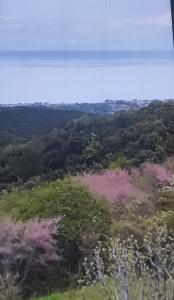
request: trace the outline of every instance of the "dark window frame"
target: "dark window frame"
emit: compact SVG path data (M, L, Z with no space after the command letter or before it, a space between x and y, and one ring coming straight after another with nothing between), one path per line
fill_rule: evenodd
M172 21L173 35L173 43L174 41L174 0L171 0L171 7Z

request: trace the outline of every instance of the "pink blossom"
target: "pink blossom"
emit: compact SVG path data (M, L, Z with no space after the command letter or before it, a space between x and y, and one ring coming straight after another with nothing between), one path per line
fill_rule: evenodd
M25 224L23 224L23 240L26 241L27 245L31 247L40 248L44 249L44 254L45 258L47 257L50 261L54 256L55 258L55 246L56 242L53 238L53 235L56 234L57 228L57 220L53 219L48 219L50 220L40 220L42 221L34 220L30 221Z
M143 167L143 175L145 176L149 176L155 179L160 185L169 184L171 180L171 173L164 167L162 165L150 163L146 163Z
M85 185L88 186L91 191L97 194L105 197L113 202L126 201L130 200L134 195L136 190L135 189L131 182L131 177L128 173L127 171L118 169L119 170L110 170L106 171L102 174L87 174L83 176L79 177L80 182Z
M30 263L30 267L36 264L45 265L50 261L57 261L59 258L57 252L57 245L56 241L53 236L57 234L57 226L59 220L52 219L48 220L35 220L29 221L25 223L19 222L14 222L9 219L0 219L0 266L4 265L4 268L10 268L14 266L21 265L21 261L26 265L29 259Z

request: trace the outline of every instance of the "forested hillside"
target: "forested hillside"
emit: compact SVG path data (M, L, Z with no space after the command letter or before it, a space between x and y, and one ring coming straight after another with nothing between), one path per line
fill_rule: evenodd
M5 188L13 183L21 183L26 182L30 179L35 180L46 179L55 179L63 176L67 174L75 174L91 170L98 170L104 168L137 166L146 161L151 161L157 163L163 162L166 158L174 153L174 102L163 103L159 102L153 102L152 104L137 111L120 112L110 116L103 116L103 117L87 115L82 115L76 112L62 111L57 111L46 109L34 108L8 109L5 113L1 112L0 123L4 130L1 137L0 148L0 161L1 189ZM15 134L14 138L8 136L8 132Z
M63 110L49 108L45 106L27 106L3 107L0 108L0 135L1 137L3 132L8 134L17 136L22 137L30 137L33 135L37 135L49 133L52 129L57 128L63 127L67 122L73 119L78 118L83 114L79 112L68 110L70 111L61 111Z

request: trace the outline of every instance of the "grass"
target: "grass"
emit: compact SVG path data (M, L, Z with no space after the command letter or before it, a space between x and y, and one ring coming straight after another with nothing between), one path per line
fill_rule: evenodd
M109 299L108 294L107 296L106 290L101 289L101 286L93 286L89 287L85 287L79 290L74 290L64 293L57 293L46 297L42 297L38 299L32 299L35 300L100 300L98 299L103 300Z
M115 291L118 290L113 283L109 283L103 289L100 284L98 285L87 287L83 287L82 289L78 290L73 290L63 293L56 293L49 296L33 299L31 300L115 300L116 298L120 300L127 299L126 297L125 299L125 294L123 295L121 291L121 289L119 293L117 298ZM171 300L173 299L173 295L174 281L167 281L165 286L161 286L158 292L156 293L153 283L147 279L147 281L143 279L136 281L138 282L133 281L130 285L130 299L133 300L141 300L145 299L147 300L164 299L163 296L159 295L162 288L166 288L166 297L165 299ZM145 285L145 289L143 293L143 288Z

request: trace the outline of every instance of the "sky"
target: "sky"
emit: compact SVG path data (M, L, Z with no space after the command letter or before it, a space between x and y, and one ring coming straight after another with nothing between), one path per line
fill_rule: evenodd
M0 49L5 50L89 50L148 49L168 49L172 47L171 34L171 23L170 0L73 0L0 0Z
M169 59L161 61L146 60L136 61L120 60L117 56L117 63L105 59L104 63L90 63L90 57L84 62L71 61L64 59L58 61L53 60L50 52L46 59L40 58L31 59L30 54L24 59L22 55L16 60L13 56L15 51L74 51L173 51L172 28L170 5L170 0L24 0L0 0L0 80L1 84L0 95L0 103L34 102L35 101L63 102L83 101L96 102L107 99L131 99L135 98L146 99L153 99L174 98L173 80L174 76L174 60ZM4 59L2 51L11 53L11 58Z

